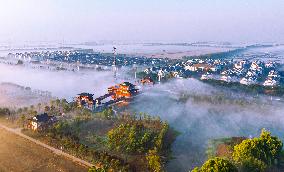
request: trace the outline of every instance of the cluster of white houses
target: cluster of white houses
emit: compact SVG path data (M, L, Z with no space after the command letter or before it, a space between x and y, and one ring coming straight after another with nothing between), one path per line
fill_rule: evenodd
M209 59L194 59L184 62L180 62L162 67L156 67L148 68L144 71L146 74L155 73L158 75L159 80L165 77L170 73L172 77L182 78L186 78L191 77L198 78L202 80L219 80L225 82L238 82L244 85L260 85L272 87L281 85L282 72L278 71L279 66L280 64L271 61L267 62L260 61L256 60L255 61L243 60L225 60L215 59L217 60Z

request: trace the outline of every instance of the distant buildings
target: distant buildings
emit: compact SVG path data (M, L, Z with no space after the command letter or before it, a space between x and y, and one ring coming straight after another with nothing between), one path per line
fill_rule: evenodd
M122 54L118 54L114 55L109 53L97 53L92 50L78 49L79 50L57 51L48 51L36 52L14 53L16 54L10 53L8 54L8 58L12 58L21 60L25 62L29 62L38 61L50 63L50 61L54 61L67 63L80 64L88 64L104 66L112 66L115 59L115 65L119 67L121 66L144 65L165 65L169 61L168 59L158 58L135 57Z
M272 87L281 85L284 76L279 75L277 71L279 64L270 61L265 63L261 61L238 60L234 61L233 60L217 59L192 59L187 61L170 64L160 67L155 66L150 68L147 68L144 72L149 75L152 74L157 74L159 82L163 78L169 74L176 78L187 78L191 77L200 79L201 80L219 80L223 82L237 82L244 85L259 85L268 86Z
M158 81L160 81L168 77L181 78L187 78L192 77L204 80L219 80L225 82L237 82L244 85L249 85L278 86L283 84L283 79L282 72L279 71L279 64L275 62L271 61L264 62L259 60L251 60L206 59L200 59L198 58L186 60L184 59L174 60L158 58L134 57L121 54L116 54L116 56L110 53L97 53L92 50L85 50L81 50L36 52L11 54L7 55L11 58L20 59L31 64L37 61L49 63L55 62L71 64L75 65L73 69L75 71L81 69L87 68L88 66L93 64L96 68L104 69L113 65L114 59L116 66L136 66L145 67L144 73L150 76L154 75ZM278 75L272 75L271 71L275 71ZM62 63L58 69L64 69Z

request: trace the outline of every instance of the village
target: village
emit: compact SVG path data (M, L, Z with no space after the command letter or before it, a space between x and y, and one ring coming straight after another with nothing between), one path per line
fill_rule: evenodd
M283 86L284 72L280 63L272 61L265 62L261 61L237 60L210 59L192 59L184 62L179 62L172 65L168 65L161 67L154 67L148 68L144 70L142 75L147 76L151 76L155 75L158 81L172 77L177 78L195 78L204 81L208 80L212 80L219 81L225 83L238 83L244 85L258 85L266 87L279 87Z
M72 50L47 52L31 52L8 54L7 58L11 60L21 61L39 66L39 64L41 69L45 64L50 67L52 62L57 62L55 69L59 70L64 69L78 70L86 68L93 69L112 70L114 65L118 68L125 66L135 69L135 79L136 77L136 73L140 73L140 79L148 79L161 82L160 81L171 77L178 78L191 78L191 77L205 81L206 80L212 80L230 83L238 83L244 85L258 85L266 87L279 87L283 85L283 77L284 75L283 66L279 63L275 61L247 60L238 59L234 60L219 58L185 58L177 60L162 58L131 57L123 54L117 54L115 46L113 52L108 54L96 53L92 50Z
M113 47L113 53L103 53L95 52L91 49L64 50L52 51L33 52L13 53L8 53L6 61L7 59L19 61L20 60L27 63L34 64L43 64L53 62L61 62L62 64L67 63L72 64L72 63L83 67L84 65L95 66L96 68L100 67L104 68L105 67L109 67L113 65L114 57L116 60L116 66L120 67L122 66L145 65L164 65L168 63L169 59L161 58L148 58L140 56L134 57L129 55L121 54L116 54L116 49L117 48Z

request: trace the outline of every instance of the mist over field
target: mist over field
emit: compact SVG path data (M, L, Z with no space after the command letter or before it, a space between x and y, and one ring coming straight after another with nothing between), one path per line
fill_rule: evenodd
M82 72L60 71L54 71L33 69L27 68L20 66L11 66L0 64L0 82L11 82L22 86L29 87L33 89L37 89L51 92L53 96L61 98L65 98L69 100L77 94L83 92L88 92L92 93L96 96L106 93L108 87L114 84L113 73L109 71L99 71L101 72L93 71Z

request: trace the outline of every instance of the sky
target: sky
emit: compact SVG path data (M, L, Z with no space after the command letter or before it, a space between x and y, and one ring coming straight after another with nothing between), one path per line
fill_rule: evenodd
M284 0L171 0L76 0L0 0L0 42L4 43L25 42L57 42L61 43L90 42L101 40L115 40L128 41L179 42L214 41L218 42L222 41L235 42L284 42Z

